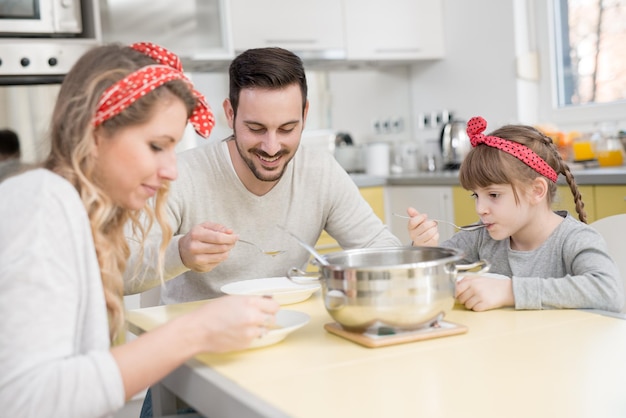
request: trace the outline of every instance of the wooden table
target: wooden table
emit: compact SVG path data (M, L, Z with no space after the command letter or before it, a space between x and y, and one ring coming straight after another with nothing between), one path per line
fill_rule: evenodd
M322 326L332 321L318 293L307 301L282 307L309 313L312 321L276 345L223 355L200 355L178 368L154 388L164 413L171 413L173 396L180 397L206 417L297 417L301 418L344 417L374 418L385 417L568 417L626 418L626 321L585 311L573 310L519 311L507 309L478 313L457 306L444 319L468 326L469 331L464 334L386 347L367 348L327 332ZM136 334L149 330L198 305L193 303L139 309L128 313L129 329Z

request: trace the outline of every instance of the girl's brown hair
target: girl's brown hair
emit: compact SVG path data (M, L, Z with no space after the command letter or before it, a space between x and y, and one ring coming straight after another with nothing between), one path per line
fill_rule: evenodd
M480 144L472 149L464 160L460 167L459 178L462 187L468 190L487 187L494 184L508 184L512 186L515 198L519 202L516 186L520 187L528 184L542 175L515 157L503 151L484 144ZM580 192L569 167L560 155L555 145L550 138L531 126L519 125L506 125L489 134L504 139L522 144L530 148L558 173L564 175L574 198L576 210L581 221L587 223L587 218ZM557 184L546 178L549 188L547 201L549 205L553 204L557 191Z
M140 222L141 211L133 211L117 206L98 185L93 154L95 144L92 120L102 93L110 86L127 75L145 66L157 64L153 59L126 46L114 44L94 48L81 57L64 79L53 111L50 129L51 150L44 166L71 182L79 193L88 214L100 269L109 321L110 335L112 342L123 328L124 322L123 293L123 274L130 251L123 230L128 223L142 244L148 230L155 220L163 230L164 241L161 246L160 257L161 261L171 232L166 219L164 209L168 188L160 188L154 200L143 209L147 222ZM190 117L197 101L187 84L180 80L173 80L145 95L119 114L101 124L97 129L106 140L123 128L144 123L150 119L158 102L176 97L184 102Z

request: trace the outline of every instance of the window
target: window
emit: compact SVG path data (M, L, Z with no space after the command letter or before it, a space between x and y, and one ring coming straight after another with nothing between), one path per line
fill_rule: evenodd
M527 0L520 0L535 5L536 41L540 59L540 75L537 107L538 119L542 122L549 122L565 128L580 128L587 129L602 122L626 123L626 0Z
M557 63L557 93L559 107L584 104L618 102L626 99L626 0L560 0L556 2L555 25L555 32Z

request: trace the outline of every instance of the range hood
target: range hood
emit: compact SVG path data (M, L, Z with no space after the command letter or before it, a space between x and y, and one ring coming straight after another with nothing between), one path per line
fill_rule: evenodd
M186 71L193 72L225 70L234 56L231 36L226 23L229 17L228 0L100 0L100 9L103 42L120 42L126 44L143 41L149 41L165 47L179 55Z

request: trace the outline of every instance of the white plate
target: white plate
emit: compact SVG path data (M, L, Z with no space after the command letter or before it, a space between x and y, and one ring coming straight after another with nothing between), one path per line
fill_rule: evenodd
M310 320L310 316L307 314L302 312L290 310L279 310L276 315L276 328L270 329L263 337L255 338L249 348L257 348L275 344L285 339L288 334L306 325Z
M320 283L304 284L297 284L293 282L286 277L275 277L271 278L255 279L234 282L221 286L221 292L232 295L270 295L281 305L291 304L303 301L307 299L315 292L320 289Z

